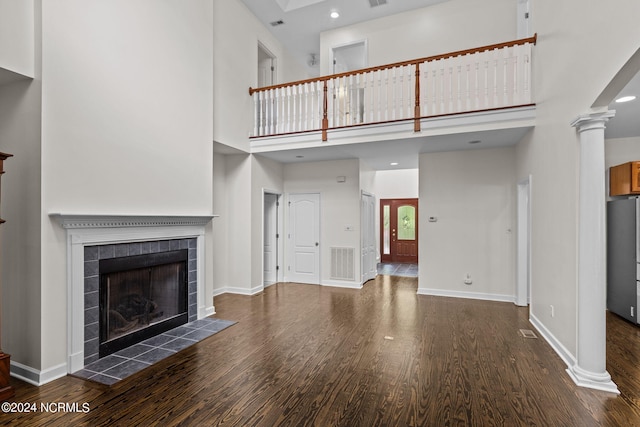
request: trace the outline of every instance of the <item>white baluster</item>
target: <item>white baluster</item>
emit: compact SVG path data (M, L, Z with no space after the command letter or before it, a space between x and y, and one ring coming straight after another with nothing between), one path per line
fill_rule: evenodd
M349 125L349 81L348 76L343 76L343 97L342 104L343 102L342 118L342 122L343 126Z
M375 71L371 71L369 74L370 82L370 97L368 109L369 111L369 118L368 122L372 124L375 120L375 112L376 84L376 80Z
M421 92L422 90L422 99L420 103L422 109L421 116L427 116L431 114L431 110L429 107L429 97L431 94L431 80L429 76L431 62L423 62L420 66L422 70L423 80L424 83L421 82L420 87Z
M399 75L398 82L399 95L398 104L398 110L397 114L399 120L405 118L404 108L405 106L405 87L406 77L404 74L404 68L402 67L398 67L398 71Z
M405 118L409 118L413 117L413 108L416 102L416 86L413 80L416 75L415 69L411 65L407 65L405 68L407 71L407 110Z
M268 134L268 130L266 126L266 107L267 99L266 92L259 92L261 93L260 102L261 106L260 117L260 124L261 134L264 135Z
M264 127L264 131L265 135L269 135L274 133L275 129L276 113L278 106L278 94L277 89L269 89L268 95L265 99L265 103L267 104L267 116L265 119Z
M466 68L466 83L465 106L465 110L470 112L471 108L471 89L470 85L471 65L471 56L467 54L466 61L467 61Z
M508 71L509 60L510 48L506 46L503 50L503 77L502 75L503 83L503 93L502 106L506 106L509 105L509 81L508 77L510 74Z
M498 54L495 48L493 51L493 89L492 106L495 107L498 105L498 75L499 63Z
M436 115L438 111L438 81L437 77L438 73L437 68L437 61L432 63L433 68L432 73L432 93L431 91L432 97L432 103L431 116Z
M523 98L522 102L526 104L531 103L532 100L530 86L531 66L530 61L531 45L527 42L527 48L523 56L523 76L522 80L523 94Z
M456 91L456 95L455 93L456 99L455 112L460 112L462 103L461 97L462 93L461 83L462 73L462 66L459 64L456 67L457 74ZM459 58L458 61L459 62Z

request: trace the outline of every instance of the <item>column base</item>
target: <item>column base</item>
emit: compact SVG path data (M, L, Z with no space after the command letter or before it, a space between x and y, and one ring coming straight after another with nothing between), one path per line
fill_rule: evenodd
M575 365L566 370L569 375L576 385L583 387L595 389L616 394L620 394L620 393L616 385L611 379L610 375L606 371L603 373L596 373L587 371Z
M0 351L0 401L4 401L14 396L15 392L13 388L10 384L10 355L4 353Z

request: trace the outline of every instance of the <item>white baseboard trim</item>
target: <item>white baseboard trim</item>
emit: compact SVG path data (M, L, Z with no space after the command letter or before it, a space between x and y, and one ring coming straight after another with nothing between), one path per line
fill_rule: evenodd
M577 366L577 360L533 314L530 314L530 322L549 344L552 348L559 356L567 366L566 372L577 386L584 387L617 394L621 394L616 385L611 379L608 373L597 379L592 379L593 373L585 372Z
M333 280L323 280L323 281L320 286L334 287L343 288L356 289L360 289L362 288L362 284L358 282L335 281Z
M575 357L571 353L534 315L530 314L529 321L541 335L549 344L552 348L558 355L568 367L574 366L576 362Z
M515 296L511 295L495 294L472 292L457 291L427 288L418 288L417 295L423 295L438 296L458 298L472 299L515 303Z
M10 362L10 372L11 376L36 386L40 386L52 381L63 377L67 375L67 364L65 363L56 366L42 371L13 361Z
M243 295L252 296L250 295L255 295L265 290L263 285L259 285L250 289L245 288L233 287L227 287L216 290L219 291L223 291L216 294L219 295L223 293L227 293Z
M222 294L227 293L226 287L220 287L222 288L217 288L213 290L213 292L212 296L215 297Z
M212 315L216 314L215 307L216 306L212 306L210 307L206 307L204 311L204 317L208 317Z

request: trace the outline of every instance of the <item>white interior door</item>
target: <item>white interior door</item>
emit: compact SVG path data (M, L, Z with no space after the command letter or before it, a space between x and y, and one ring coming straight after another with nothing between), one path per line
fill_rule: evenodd
M266 193L264 195L264 227L263 225L264 236L263 240L264 244L264 266L263 285L268 286L277 282L277 266L278 262L277 239L278 235L277 222L277 201L278 195Z
M320 194L315 193L307 194L293 194L289 196L289 222L288 239L290 254L287 269L287 281L294 282L316 284L320 284Z
M362 226L361 247L361 255L362 259L361 264L362 273L361 278L362 283L367 281L376 277L377 273L376 258L376 247L375 206L375 196L363 192L361 199L361 222Z

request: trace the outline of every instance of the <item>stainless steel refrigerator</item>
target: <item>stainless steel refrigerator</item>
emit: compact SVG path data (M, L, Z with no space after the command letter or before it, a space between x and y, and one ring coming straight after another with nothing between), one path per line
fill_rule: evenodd
M614 200L607 203L607 306L609 310L634 323L640 323L637 311L640 306L640 196L631 198Z

